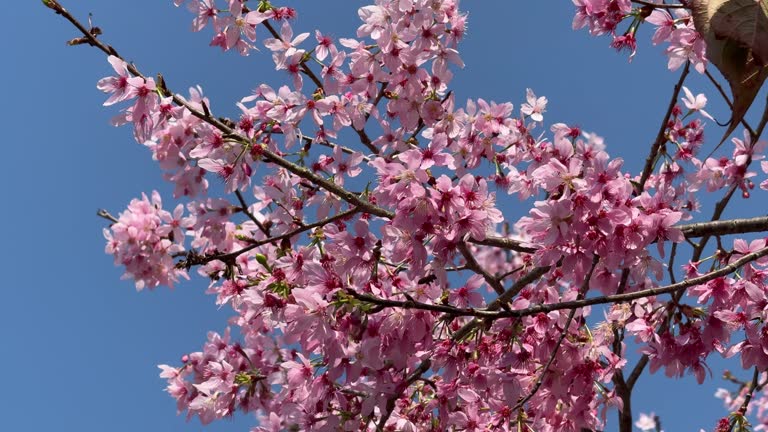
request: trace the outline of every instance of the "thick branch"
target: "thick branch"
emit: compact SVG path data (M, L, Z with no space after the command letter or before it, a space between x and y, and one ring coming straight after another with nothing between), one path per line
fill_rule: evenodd
M768 216L763 216L759 217L724 220L714 220L706 222L700 222L688 224L677 225L673 227L679 229L687 239L697 238L707 236L716 236L762 232L768 232ZM499 236L487 236L484 240L469 239L469 241L475 244L496 247L507 250L512 250L523 253L535 253L539 248L531 246L523 246L524 242Z
M470 239L469 241L475 244L496 247L503 249L512 250L524 253L535 253L538 249L533 247L523 246L523 242L503 237L493 236L489 236L482 240Z
M754 369L753 377L744 400L740 408L739 412L743 414L747 412L748 406L753 396L754 392L758 387L759 370L756 366Z
M717 220L708 222L695 223L679 226L680 230L682 231L686 238L694 238L706 236L716 236L736 234L741 234L768 231L768 216L750 218L725 220L721 221Z
M768 246L750 254L745 255L741 258L719 269L694 278L690 278L680 282L661 287L647 289L629 293L595 297L587 299L548 304L537 305L527 309L497 312L497 317L520 317L534 315L540 313L545 313L557 310L576 308L599 304L619 303L646 297L670 293L675 293L690 287L702 284L722 276L728 275L745 265L768 255Z
M462 254L466 261L466 267L469 269L482 276L488 285L491 286L498 295L502 295L504 291L502 284L497 279L482 268L464 242L460 242L458 245L458 249Z

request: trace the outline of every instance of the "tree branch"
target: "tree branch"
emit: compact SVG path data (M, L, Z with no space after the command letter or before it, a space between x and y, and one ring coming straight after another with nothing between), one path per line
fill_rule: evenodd
M645 184L652 173L659 153L663 145L667 140L665 133L667 126L672 114L673 109L676 104L684 82L690 70L690 62L686 62L685 66L677 83L674 88L673 93L668 106L667 111L661 124L655 141L652 145L651 150L647 158L638 184L636 188L636 193L639 194L643 192L645 188Z
M745 265L768 255L768 246L755 252L745 255L741 258L719 269L694 278L690 278L680 282L660 287L647 289L629 293L595 297L587 299L548 304L543 304L520 310L504 311L497 312L497 317L520 317L549 312L557 310L577 308L599 304L619 303L646 297L669 293L674 293L690 287L702 284L735 271Z
M496 236L487 236L484 240L470 239L468 240L474 244L497 247L503 249L512 250L524 253L534 253L539 249L534 247L524 246L522 241Z
M688 8L686 5L678 3L679 4L672 4L658 3L642 0L632 0L632 2L645 6L662 9L673 9Z
M428 358L421 362L421 363L398 387L398 392L393 395L387 400L386 409L380 418L379 423L377 426L377 432L383 432L387 421L393 412L395 407L395 403L399 397L400 393L408 388L414 382L421 378L421 377L431 366L431 360Z
M556 356L563 341L569 332L570 325L576 313L576 308L570 310L562 332L551 353L549 358L538 377L532 389L529 394L517 403L512 410L514 412L521 408L537 393L541 386L545 376L549 368L553 363ZM599 260L598 256L594 255L591 267L582 284L577 295L577 300L582 299L586 294L589 288L589 283L595 268Z
M365 302L387 307L395 307L405 309L413 309L444 313L453 316L495 317L495 312L482 309L464 308L460 308L448 305L431 304L409 300L401 301L381 298L368 294L362 294L349 289L345 292L356 299Z
M723 220L716 220L708 222L695 223L679 226L679 228L686 238L695 238L707 236L716 236L736 234L741 234L768 231L768 216L762 216L751 218Z
M491 286L498 295L502 295L504 291L502 284L495 277L491 275L481 267L463 241L458 244L459 250L465 259L467 268L482 276L488 285Z
M353 205L361 210L374 215L390 219L394 218L394 213L362 199L353 193L318 175L283 158L271 150L264 148L262 154L271 160L275 164L284 168L290 172L319 186ZM184 99L170 91L166 86L162 88L167 91L176 105L185 107L193 115L218 129L232 138L246 145L251 145L250 141L246 138L234 133L233 129L214 117L210 112L201 112L192 106ZM103 43L90 33L86 28L55 0L47 0L46 5L65 18L78 28L90 45L96 47L108 55L113 55L124 60L113 47ZM133 64L128 63L127 69L132 75L147 79Z
M380 150L372 144L372 141L365 131L365 129L358 129L353 126L352 128L358 135L362 144L366 146L372 153L378 155ZM324 90L324 85L317 75L307 66L306 62L302 61L301 64L301 70L306 76L310 78L317 87ZM265 26L275 39L282 41L281 35L275 30L269 22L265 20L261 23ZM376 102L380 99L377 97Z
M361 211L357 208L353 208L339 213L331 217L309 224L304 225L280 235L261 240L255 241L239 250L223 254L215 254L204 256L189 256L188 258L177 263L177 267L190 267L196 265L203 265L215 260L220 260L224 262L230 261L236 258L240 255L263 245L280 241L285 239L289 239L294 236L314 228L321 227L333 222L346 218Z
M486 309L490 311L496 311L506 304L526 286L545 274L549 271L551 267L547 266L545 267L538 267L533 269L528 273L520 278L508 289L488 306ZM461 340L469 334L481 321L474 319L466 324L452 335L452 340L457 341Z
M729 97L720 84L715 78L709 71L710 70L706 68L705 73L711 82L716 88L721 95L728 106L732 111L733 105ZM752 128L747 122L745 118L742 118L741 121L742 125L748 130L750 134L754 136L755 132Z

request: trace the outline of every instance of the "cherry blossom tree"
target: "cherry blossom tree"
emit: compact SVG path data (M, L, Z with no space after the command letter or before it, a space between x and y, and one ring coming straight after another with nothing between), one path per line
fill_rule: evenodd
M382 0L360 8L356 38L332 38L328 28L297 34L291 21L302 11L261 0L173 0L193 13L192 30L212 32L211 46L247 56L259 47L286 76L279 89L260 82L238 102L239 118L220 117L199 86L179 93L160 75L147 75L101 38L102 29L81 23L56 0L42 0L80 32L70 45L88 45L105 54L112 72L96 84L108 96L103 105L123 107L113 122L131 128L137 142L147 147L174 187L175 205L165 205L158 191L134 199L118 216L99 211L108 222L106 250L139 290L185 283L193 273L205 278L218 306L232 309L229 327L223 334L211 332L200 350L183 355L179 364L159 366L180 411L206 424L242 412L256 414L255 431L308 430L433 431L538 431L661 430L657 416L632 411L632 391L645 372L708 379L710 356L728 357L744 373L725 374L731 388L718 391L728 410L713 430L740 431L768 429L768 244L768 216L724 220L723 213L736 196L751 200L755 185L768 190L762 135L768 121L768 105L756 124L744 118L767 73L768 5L765 0L691 1L676 3L621 0L573 0L574 29L609 38L611 47L636 53L638 28L652 29L651 41L664 47L670 71L679 74L641 172L629 173L598 136L566 123L545 123L548 99L529 89L520 106L477 99L458 102L449 84L463 66L459 50L469 19L457 0ZM706 99L684 85L690 73L706 74L734 108L727 136L736 129L724 156L711 157L718 142L705 139ZM531 209L521 218L506 217L496 200L513 196ZM744 18L754 32L733 31L728 22ZM731 87L733 103L714 73L715 64ZM703 194L719 196L712 209L700 204ZM641 350L639 361L628 361L628 344Z

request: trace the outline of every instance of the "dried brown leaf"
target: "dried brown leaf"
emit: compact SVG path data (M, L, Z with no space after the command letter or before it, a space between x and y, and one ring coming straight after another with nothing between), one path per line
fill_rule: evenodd
M721 145L735 129L744 117L759 91L768 76L768 4L768 0L694 0L692 5L695 28L704 37L707 44L707 56L710 62L715 65L729 83L733 96L733 106L729 127L717 147Z

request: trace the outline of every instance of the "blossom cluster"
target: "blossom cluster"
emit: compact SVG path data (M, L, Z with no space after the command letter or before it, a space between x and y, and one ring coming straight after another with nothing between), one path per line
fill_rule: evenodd
M702 157L707 99L687 89L664 121L651 167L636 175L625 172L622 158L611 158L601 137L564 123L552 123L543 134L548 99L528 89L521 105L470 98L461 107L449 87L455 69L464 66L457 48L466 31L467 16L454 0L382 0L359 9L358 37L336 40L321 32L294 34L295 9L239 0L173 0L194 12L193 30L213 29L212 45L246 54L255 49L262 29L271 35L260 40L288 82L276 88L262 83L237 103L239 119L217 118L199 86L182 97L114 55L109 56L115 75L100 80L97 87L110 95L104 105L125 104L115 124L131 124L137 141L148 148L174 187L174 197L189 200L171 213L163 209L159 194L133 201L106 233L108 250L140 289L173 284L193 268L211 283L207 291L232 310L234 333L210 333L201 351L183 355L181 366L160 366L179 410L206 423L243 411L257 413L259 430L517 430L556 431L603 430L608 409L623 409L626 393L627 340L633 337L651 371L706 380L709 355L739 356L744 368L768 369L766 316L766 241L738 238L708 259L697 245L683 271L690 300L675 285L674 259L691 233L681 227L701 211L697 192L738 191L748 199L765 144L746 132L726 158ZM629 0L576 0L574 27L613 36L615 47L634 50L637 27L646 21L657 27L653 43L667 43L671 70L689 60L701 72L706 66L703 43L687 12L633 7ZM512 197L528 204L531 211L516 220L504 215L502 202ZM212 181L223 181L226 198L208 197ZM633 21L622 36L616 31L625 18ZM603 316L586 302L598 298ZM342 145L352 135L360 144Z
M179 204L173 213L163 210L160 195L153 191L151 202L145 194L141 200L135 199L130 203L126 211L120 214L119 219L103 232L107 241L106 253L114 255L115 263L124 266L126 270L124 277L133 279L138 290L145 288L154 288L160 285L171 286L181 277L186 278L186 272L176 268L172 255L184 252L184 239L188 221L183 218L183 207Z
M654 8L645 3L633 8L631 0L573 0L577 10L573 22L573 29L587 27L592 35L609 35L613 38L611 46L619 50L627 49L631 52L630 59L634 57L637 47L636 34L643 23L653 24L656 28L652 38L653 44L668 43L665 53L668 57L668 66L670 70L676 70L689 61L699 73L704 73L707 65L705 41L694 27L690 10L682 8L674 8L671 13L667 8ZM621 23L626 20L632 20L623 33L617 32Z

